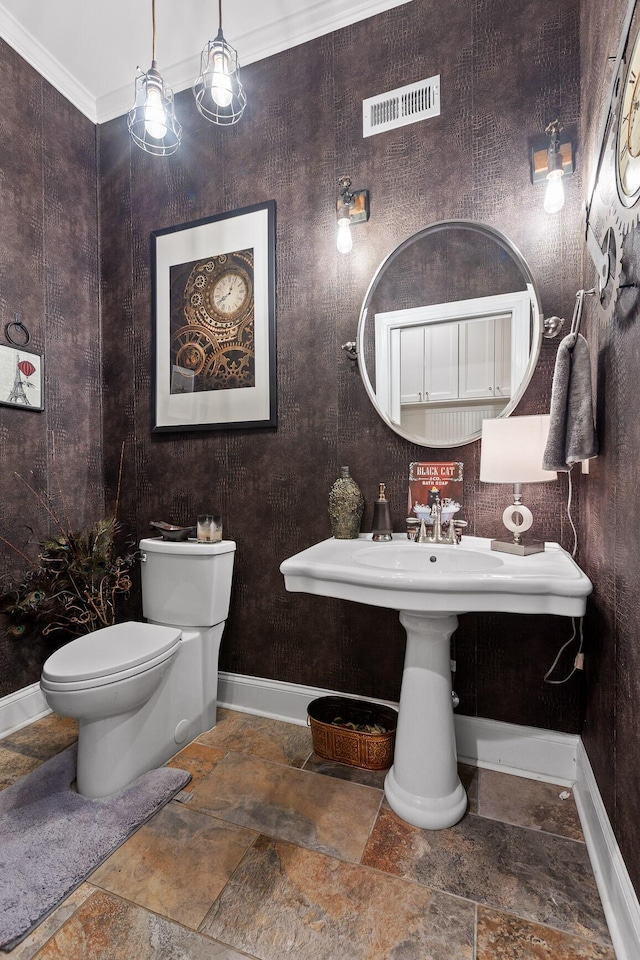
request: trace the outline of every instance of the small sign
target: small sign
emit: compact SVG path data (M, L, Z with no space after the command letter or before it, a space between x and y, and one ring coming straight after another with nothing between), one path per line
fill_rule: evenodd
M450 521L462 508L463 482L463 462L411 462L409 476L408 516L416 517L429 523L433 503L439 498L442 508L442 519L445 523Z

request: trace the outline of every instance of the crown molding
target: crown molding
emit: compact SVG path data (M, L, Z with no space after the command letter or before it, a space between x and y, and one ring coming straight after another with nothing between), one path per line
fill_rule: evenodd
M406 3L408 0L361 0L352 4L346 10L344 0L323 0L301 10L275 20L266 28L249 30L240 35L235 34L229 39L237 50L241 67L267 58L299 45ZM102 123L120 116L129 110L133 102L134 70L131 82L124 87L98 99L96 106L97 122ZM163 65L162 73L166 82L176 93L190 88L199 73L200 65L200 50L194 55L178 63Z
M240 35L234 33L230 40L238 51L241 65L245 66L401 5L408 0L354 0L349 5L342 0L314 0L310 4L272 22L266 27L248 30ZM103 96L96 98L31 34L0 4L0 36L22 57L78 109L94 123L103 123L127 113L133 102L136 65L132 63L130 80ZM191 86L199 70L199 49L188 58L173 64L164 63L162 72L165 80L176 92L187 89Z
M96 100L59 61L55 58L0 4L0 36L8 44L32 67L73 105L93 123L97 122Z

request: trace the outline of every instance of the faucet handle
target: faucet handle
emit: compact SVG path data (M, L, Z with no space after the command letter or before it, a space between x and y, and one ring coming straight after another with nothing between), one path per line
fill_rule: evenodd
M467 521L461 520L451 520L451 527L453 531L453 541L457 544L461 543L462 535L463 531L468 525Z
M424 543L429 542L429 536L427 532L425 519L421 518L418 533L415 539L415 542L420 543Z

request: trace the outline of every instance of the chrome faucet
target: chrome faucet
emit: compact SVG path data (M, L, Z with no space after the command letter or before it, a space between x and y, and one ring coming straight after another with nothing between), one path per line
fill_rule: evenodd
M415 538L415 543L426 543L431 544L435 543L452 544L456 545L461 542L463 530L467 527L467 522L462 520L451 520L447 532L443 532L440 523L434 523L434 529L430 532L427 531L427 526L423 518L420 522L419 532Z
M427 531L427 525L425 519L421 519L418 533L415 539L416 543L434 543L459 544L462 538L462 532L467 526L467 522L462 520L450 520L447 532L443 532L442 527L442 507L440 501L436 500L432 505L431 514L433 521L431 532Z

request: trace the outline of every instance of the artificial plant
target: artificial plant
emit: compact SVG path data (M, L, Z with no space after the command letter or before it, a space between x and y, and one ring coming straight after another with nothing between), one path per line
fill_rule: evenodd
M11 585L0 594L0 612L6 614L10 621L9 636L16 638L55 635L63 639L69 639L116 623L117 604L131 589L130 569L135 559L135 552L129 550L118 556L116 550L116 537L120 529L117 517L123 457L123 450L121 454L115 509L113 513L80 530L72 531L60 491L64 517L60 518L48 495L38 493L21 475L15 474L27 487L48 516L53 534L42 540L35 560L2 536L1 540L20 555L30 566L20 583Z

